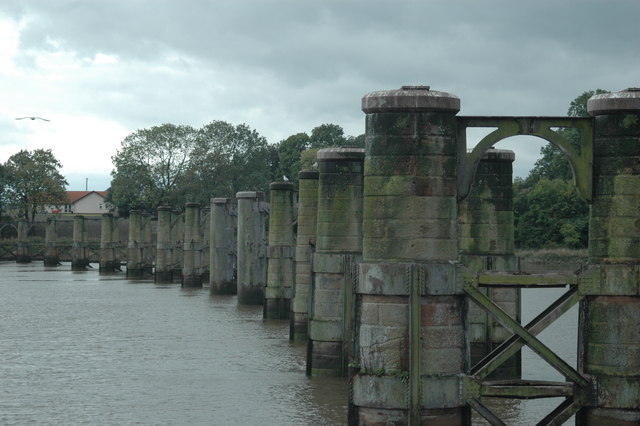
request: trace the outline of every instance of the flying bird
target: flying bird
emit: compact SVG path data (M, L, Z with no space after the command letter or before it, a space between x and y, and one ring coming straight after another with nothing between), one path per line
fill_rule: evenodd
M50 120L44 118L33 116L29 117L19 117L14 119L18 120L29 119L33 121L33 120L37 119L49 122Z

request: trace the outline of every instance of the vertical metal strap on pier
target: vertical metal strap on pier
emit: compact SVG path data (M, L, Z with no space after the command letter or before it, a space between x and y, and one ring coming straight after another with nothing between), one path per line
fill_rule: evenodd
M357 286L358 269L358 265L356 257L352 255L344 255L343 266L343 277L344 281L343 288L343 311L342 334L342 376L347 378L348 372L348 365L351 359L353 352L352 332L355 322L355 312L354 305Z
M421 424L421 373L420 369L422 348L421 339L421 284L424 280L422 276L425 270L414 264L409 267L410 271L409 312L409 386L408 392L409 398L409 425L416 426Z

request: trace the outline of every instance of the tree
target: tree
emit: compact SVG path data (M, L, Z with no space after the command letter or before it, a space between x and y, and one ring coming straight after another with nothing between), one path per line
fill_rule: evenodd
M271 163L271 154L266 139L256 131L243 124L235 126L223 121L213 121L197 131L196 143L189 166L186 185L189 200L208 204L210 197L234 197L237 192L246 190L257 191L267 191L272 176Z
M298 180L298 172L302 169L301 162L301 153L310 147L310 137L305 133L298 133L287 138L279 142L276 146L278 161L278 166L275 171L273 177L275 181L286 179L296 184Z
M310 148L321 148L338 147L346 145L348 140L344 135L344 131L341 126L334 124L329 124L325 123L312 129L310 139Z
M279 142L276 146L277 156L277 166L274 168L273 175L274 180L280 180L284 177L296 184L298 180L297 175L300 170L312 168L316 161L317 150L325 148L350 146L355 147L364 147L364 134L357 136L345 136L342 127L338 125L325 123L312 129L310 137L305 133L299 133L291 136Z
M129 135L123 140L121 148L112 159L115 168L111 173L113 178L107 198L122 214L127 215L130 209L140 209L152 212L160 204L183 204L182 193L179 187L189 163L195 144L196 131L190 126L163 124L149 129L141 129Z
M7 198L9 206L17 211L17 216L30 223L34 222L35 214L43 209L45 205L59 205L67 202L67 196L65 188L68 183L58 170L62 167L59 161L55 158L50 150L37 149L33 151L22 150L10 157L4 165L7 193Z
M514 199L515 225L515 243L517 247L526 248L538 248L561 247L578 248L586 246L588 238L588 222L589 206L583 201L579 199L573 183L568 180L543 178L532 188L523 187L521 178L514 181L514 191L517 195Z
M0 221L4 215L6 211L7 201L7 187L8 183L7 180L6 167L0 163Z
M588 245L588 231L589 209L587 204L579 198L573 181L573 175L569 162L560 149L550 143L541 148L541 156L525 180L517 179L514 183L514 195L515 237L517 247L528 248L557 247L582 248ZM587 101L591 96L608 92L600 88L593 91L585 91L571 102L566 115L573 117L587 116ZM580 150L580 135L576 129L564 128L556 131L569 140L576 149Z

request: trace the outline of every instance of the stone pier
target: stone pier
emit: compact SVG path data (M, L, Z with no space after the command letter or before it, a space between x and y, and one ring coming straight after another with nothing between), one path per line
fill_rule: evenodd
M293 227L294 223L293 184L289 182L272 182L270 186L270 204L269 227L267 256L268 260L267 281L265 292L264 319L290 319L290 304L293 290L294 270L294 249L295 243Z
M170 206L159 206L157 209L157 215L158 219L157 224L156 253L156 260L154 280L157 283L171 283L173 280L173 241L171 240L172 210Z
M109 274L119 270L120 266L116 258L117 245L114 239L115 220L112 213L106 213L102 215L101 230L100 256L99 267L99 273Z
M363 261L360 265L356 300L357 320L354 329L355 355L350 363L350 383L349 424L434 424L461 425L470 423L470 409L461 398L462 379L468 359L464 328L466 305L462 287L456 277L456 267L449 262L457 260L457 162L456 115L460 108L459 98L447 93L429 90L425 85L370 93L362 98L362 108L366 115L366 154L364 176L363 241Z
M186 203L185 210L183 253L182 287L202 287L202 277L200 253L201 247L200 216L200 205L197 203Z
M208 283L210 282L210 241L211 229L210 225L211 219L211 210L209 206L205 207L202 207L200 221L200 237L201 241L200 260L202 281Z
M295 254L295 268L294 291L292 302L292 310L290 322L290 340L306 340L308 336L308 315L310 308L310 291L312 279L312 257L315 249L316 241L317 212L318 198L318 184L319 172L314 170L302 170L298 175L299 187L297 217L297 230Z
M57 244L57 222L56 217L48 217L47 219L45 233L45 245L44 266L54 267L59 265L60 261Z
M17 248L16 263L31 263L31 257L29 251L28 238L29 226L28 222L22 220L18 220L17 239Z
M578 415L577 424L600 425L640 425L640 185L640 89L629 89L621 92L594 96L588 102L588 112L595 117L593 149L593 194L589 233L589 261L598 283L581 302L580 311L581 349L579 353L578 368L595 379L594 399Z
M266 218L267 212L263 192L255 192L247 191L236 193L238 203L237 270L237 300L239 304L256 305L262 305L264 301L264 289L266 282L267 265L266 256Z
M468 197L459 204L459 243L460 261L470 270L474 272L490 271L499 272L516 272L518 268L517 259L514 253L514 218L513 213L512 164L515 159L515 152L507 150L489 149L480 162L476 171L474 183ZM470 347L471 366L475 364L513 334L474 303L468 303L468 336ZM520 290L515 288L490 288L480 289L485 294L514 319L520 322ZM499 367L489 378L496 379L519 379L521 374L521 357L520 352Z
M318 150L317 157L319 168L317 226L317 242L313 262L314 279L312 283L307 365L307 372L314 376L346 376L349 356L352 324L355 313L353 306L354 282L357 275L357 263L361 260L362 248L362 215L364 150L357 148L330 148Z
M171 240L173 243L173 254L172 258L173 262L172 266L173 268L173 280L178 281L182 281L183 246L184 232L184 214L178 210L172 210L171 231Z
M73 232L72 255L71 270L76 271L85 270L89 264L88 251L85 228L85 218L81 215L75 215L73 222Z
M143 262L142 258L143 254L142 245L143 245L142 236L142 223L141 212L138 210L131 210L129 213L129 231L127 251L127 262L126 277L132 279L138 279L143 277Z
M143 276L145 278L153 278L154 249L153 238L152 216L148 213L143 213L141 219L142 247L142 252L141 256Z
M236 273L236 265L237 243L236 238L237 216L237 203L233 200L229 198L211 198L210 225L210 294L237 294Z

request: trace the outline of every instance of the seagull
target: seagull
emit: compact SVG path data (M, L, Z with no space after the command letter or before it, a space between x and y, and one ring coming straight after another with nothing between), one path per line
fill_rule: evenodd
M29 117L24 117L14 118L17 120L29 119L33 121L33 120L37 119L49 122L50 120L44 118L33 116Z

